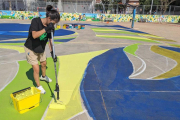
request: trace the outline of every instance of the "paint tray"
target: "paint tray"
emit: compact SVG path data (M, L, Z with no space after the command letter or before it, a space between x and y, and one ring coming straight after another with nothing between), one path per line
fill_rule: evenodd
M42 92L38 89L34 87L29 87L18 91L11 94L10 95L10 96L12 99L15 109L20 113L21 113L21 114L33 109L39 106L40 100L40 92Z

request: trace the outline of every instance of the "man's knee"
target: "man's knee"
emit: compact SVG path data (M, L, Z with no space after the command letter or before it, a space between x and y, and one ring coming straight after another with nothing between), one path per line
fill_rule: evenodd
M33 65L33 69L34 73L39 73L39 65Z
M45 61L41 63L41 65L42 67L46 67L46 61Z

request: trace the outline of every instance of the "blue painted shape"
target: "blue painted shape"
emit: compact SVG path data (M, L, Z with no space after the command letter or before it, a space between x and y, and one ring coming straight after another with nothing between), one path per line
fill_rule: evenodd
M92 59L87 68L85 72L86 73L83 80L81 84L81 91L84 91L85 96L88 102L84 102L86 106L89 106L94 115L95 119L99 120L108 118L113 120L126 119L141 120L148 119L146 120L157 119L157 120L164 119L168 119L167 120L171 119L176 120L180 119L180 91L179 93L180 87L180 76L162 80L151 80L133 79L129 79L129 75L131 75L133 71L133 67L131 63L126 55L123 50L123 48L116 48L118 49L113 49L106 52ZM90 109L87 107L88 111Z
M30 24L25 24L11 23L0 23L0 31L29 31Z
M93 64L90 63L88 67L87 68L87 73L85 77L85 78L81 84L81 95L86 99L83 99L86 104L85 105L88 110L89 113L91 117L93 117L94 120L97 118L97 120L99 119L96 116L100 115L102 120L107 120L106 112L104 108L102 102L103 104L103 100L102 100L100 91L97 91L91 92L87 90L92 90L91 88L93 87L95 90L99 90L99 86L98 79L94 71ZM88 88L84 90L83 87ZM95 84L91 84L92 81ZM93 114L91 110L91 108L93 110ZM97 97L92 97L94 95ZM92 75L93 77L93 78L91 77Z
M24 36L16 35L0 35L0 42L2 40L15 39L22 38L26 38Z
M17 40L19 41L0 41L0 43L25 43L26 40L19 40L21 41Z
M22 36L27 37L28 36L28 32L12 32L6 31L8 32L5 32L1 35L8 35L15 36L19 36L24 37Z
M53 40L56 42L68 42L74 39L74 38L70 39L65 39Z
M20 31L29 31L30 24L26 24L10 23L2 23L4 24L0 24L0 41L3 40L14 39L23 38L27 38L28 36L28 32L17 32ZM60 29L58 30L56 30L54 36L63 36L73 34L76 32L68 30Z
M91 109L90 104L89 104L85 94L83 86L84 84L84 79L86 75L87 68L89 68L89 66L90 62L89 62L84 74L82 81L80 85L80 90L81 96L84 101L86 104L84 104L85 106L88 110L89 115L95 120L96 120L96 119ZM90 70L94 70L92 68L92 66Z
M94 26L97 27L113 27L117 28L118 27L117 31L118 30L122 30L136 33L141 33L148 34L148 33L137 30L136 30L126 27L119 25L95 25L89 24L85 24L77 23L80 25Z
M18 40L16 41L0 41L0 43L25 43L26 40ZM64 39L54 40L54 42L68 42L74 39L74 38L70 39Z
M163 48L177 52L180 52L180 48L172 47L162 46L158 46L162 48Z

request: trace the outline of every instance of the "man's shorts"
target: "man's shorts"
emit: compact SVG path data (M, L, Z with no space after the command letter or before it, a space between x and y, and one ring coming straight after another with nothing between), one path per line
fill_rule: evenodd
M42 62L46 61L46 56L45 52L41 53L36 53L24 46L26 57L28 63L32 65L34 65L38 64L38 61Z

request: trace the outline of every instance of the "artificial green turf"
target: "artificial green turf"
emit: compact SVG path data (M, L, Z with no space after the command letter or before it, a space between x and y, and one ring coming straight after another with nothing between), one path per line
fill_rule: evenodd
M140 39L136 38L132 38L132 35L131 37L125 36L127 37L121 36L112 36L108 35L110 36L106 35L97 35L97 37L111 38L123 39L132 40L140 41L147 42L156 43L160 43L160 42L152 40L146 38L142 39L144 38L138 38Z
M40 120L42 117L46 109L52 98L53 92L55 88L56 79L55 78L54 64L52 58L48 58L47 61L47 70L46 75L52 79L53 81L50 83L49 84L43 81L40 82L46 91L46 93L45 95L41 95L42 101L38 107L31 110L23 114L17 113L19 112L15 110L14 106L10 97L10 94L17 91L25 88L30 87L36 86L33 77L33 71L31 65L28 64L26 60L24 61L19 61L19 69L18 73L12 82L7 85L0 93L0 119L3 120ZM57 71L59 67L58 63L57 62Z
M138 45L141 45L138 43L136 44L135 44L128 46L123 49L124 51L135 56L138 56L134 53L137 51L138 47Z

